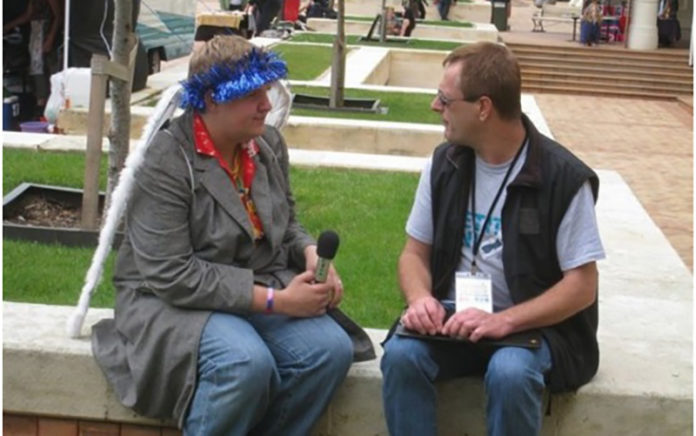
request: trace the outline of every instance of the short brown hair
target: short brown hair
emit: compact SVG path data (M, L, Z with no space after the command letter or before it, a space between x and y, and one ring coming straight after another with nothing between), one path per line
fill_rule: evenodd
M451 52L443 62L443 67L456 63L462 63L460 82L461 91L466 99L488 95L500 117L504 119L514 119L521 116L521 76L518 63L514 55L503 45L487 42L480 42L475 44L461 46Z
M253 49L254 45L242 37L235 35L216 35L195 49L190 59L188 76L191 77L196 74L210 70L213 65L231 62L233 63L241 59Z

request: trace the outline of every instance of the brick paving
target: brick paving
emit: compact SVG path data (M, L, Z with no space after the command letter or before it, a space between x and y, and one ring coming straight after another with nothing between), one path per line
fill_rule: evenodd
M676 102L543 94L535 94L536 100L557 140L569 148L593 168L615 170L623 177L648 213L662 231L688 267L692 270L693 252L693 130L691 115Z
M653 220L663 232L689 269L693 271L693 116L680 102L552 94L533 94L556 139L574 152L593 168L615 170L623 177ZM547 33L532 33L531 15L536 9L530 0L512 0L511 31L500 33L505 42L569 46L579 46L578 42L571 42L572 25L563 23L547 26ZM625 50L623 43L601 44L602 48Z

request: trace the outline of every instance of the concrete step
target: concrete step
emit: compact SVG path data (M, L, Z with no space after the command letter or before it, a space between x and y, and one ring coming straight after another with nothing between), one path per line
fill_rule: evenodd
M673 86L669 84L644 82L638 83L632 83L632 77L623 77L612 80L612 78L607 79L599 77L594 78L590 78L562 75L554 77L549 76L543 77L528 77L523 74L523 85L526 84L536 83L540 85L546 85L565 84L573 86L585 86L593 88L606 88L624 90L644 91L670 93L675 97L679 94L683 94L691 89L689 86Z
M576 65L593 66L597 68L626 68L653 69L657 71L667 71L689 73L693 70L685 63L675 62L662 62L658 60L644 60L622 59L599 60L589 57L560 56L543 54L533 54L531 55L518 57L518 61L520 65L539 64L566 65Z
M573 73L590 75L596 77L614 77L629 76L634 77L649 78L654 81L667 79L670 81L682 81L689 84L693 83L693 75L691 71L671 70L658 70L648 67L642 68L638 67L624 68L620 66L614 67L610 67L602 65L571 65L563 63L550 63L546 64L529 62L530 63L521 63L521 68L523 73L529 73L538 71L556 73L565 73L569 74Z
M664 62L681 62L686 65L688 65L689 54L688 50L667 50L663 49L651 51L639 51L611 48L605 48L601 46L587 47L579 46L575 47L559 46L543 46L527 44L513 44L507 44L516 56L520 56L534 54L543 54L561 56L586 57L601 59L617 60L621 59L644 60L660 60Z
M592 95L609 97L639 98L665 100L674 100L676 94L653 91L628 90L616 89L588 89L588 86L584 84L580 85L554 84L537 83L523 83L523 91L533 93L554 93L563 94L586 95Z
M692 89L693 85L691 81L684 80L658 81L650 77L640 77L625 75L617 75L605 76L592 74L578 73L552 72L541 70L523 70L522 77L523 84L531 82L566 83L583 83L593 88L615 88L656 90L678 94L688 94Z

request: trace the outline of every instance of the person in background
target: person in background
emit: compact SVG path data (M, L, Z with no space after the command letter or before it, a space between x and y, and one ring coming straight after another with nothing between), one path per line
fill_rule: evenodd
M249 9L254 17L255 29L254 36L258 36L264 31L269 29L273 21L278 15L283 4L282 0L251 0L249 3L250 7Z
M671 46L680 40L681 40L681 31L680 24L677 18L679 0L659 0L658 7L658 18L657 22L658 32L658 41L661 46Z
M580 32L580 43L589 46L599 43L600 29L602 18L602 9L597 0L587 0L583 9L582 14Z
M418 14L418 8L416 0L402 0L403 13L395 14L393 8L387 8L387 23L391 23L389 34L405 37L410 37L412 32L416 25L416 18Z
M59 65L57 49L63 24L63 16L64 2L60 0L29 0L26 9L23 14L3 25L3 35L26 23L30 23L30 33L28 49L30 56L29 74L33 81L38 113L42 113L50 92L50 86L49 81L50 75L58 71Z
M437 7L439 15L441 20L449 20L448 16L450 8L452 4L452 3L456 3L456 0L434 0L434 3Z

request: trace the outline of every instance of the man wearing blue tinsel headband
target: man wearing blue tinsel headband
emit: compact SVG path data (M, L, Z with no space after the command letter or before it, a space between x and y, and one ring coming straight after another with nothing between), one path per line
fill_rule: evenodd
M264 124L271 105L266 91L287 74L287 66L276 54L255 48L241 37L217 35L194 52L180 102L185 112L158 131L138 171L125 218L127 229L113 275L117 293L114 320L103 320L93 327L93 353L120 401L145 416L175 420L186 435L307 435L346 374L353 359L372 358L371 344L356 353L367 336L336 309L344 293L341 281L333 267L326 283L313 283L317 259L315 242L296 220L288 175L288 150L278 130Z

